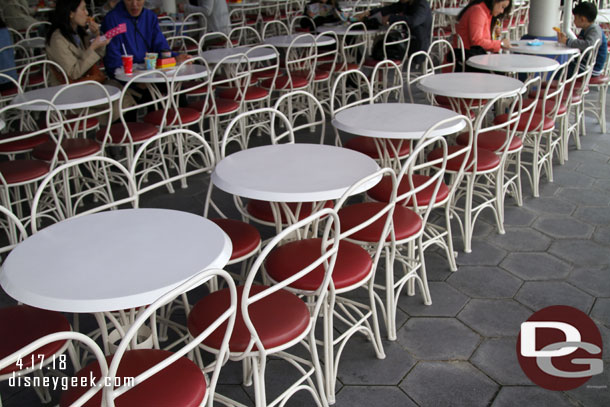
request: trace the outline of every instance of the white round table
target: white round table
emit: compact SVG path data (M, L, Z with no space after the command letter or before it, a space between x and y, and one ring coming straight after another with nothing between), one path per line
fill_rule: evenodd
M534 40L521 40L517 41L511 41L510 53L517 53L537 55L569 55L581 52L576 48L571 48L559 43L556 41L547 41L549 40L541 41L542 45L529 45L527 44Z
M349 25L334 25L324 26L317 27L316 30L319 33L329 32L333 32L341 36L346 35ZM365 34L370 35L376 34L381 30L377 29L370 29L365 30L352 30L348 33L353 36Z
M373 159L359 152L335 146L299 143L293 144L268 145L240 151L224 158L217 165L211 178L214 185L226 192L243 197L275 202L315 202L338 199L355 182L376 171L380 168ZM356 193L367 190L376 184L378 179L368 185L363 185L362 189Z
M203 65L193 64L182 67L176 76L177 69L176 67L156 70L157 71L165 73L170 81L172 80L179 81L187 81L205 78L209 73ZM129 75L124 73L123 67L117 68L115 71L115 79L126 82L132 79L134 76L147 71L144 64L134 64L133 74ZM161 83L166 81L161 75L149 75L142 78L138 78L135 82L142 83Z
M359 105L340 111L332 121L333 126L340 130L353 134L369 137L393 139L420 139L430 127L442 120L458 116L454 111L436 106L405 103L377 103ZM466 123L457 120L435 130L433 136L453 134L463 129Z
M513 73L524 73L547 72L553 71L559 66L559 62L553 59L541 56L517 54L485 54L473 56L466 61L466 64L472 67L480 69L498 72Z
M45 39L40 37L33 37L35 38L24 39L17 42L16 45L19 45L29 49L44 49L46 45L45 43Z
M264 43L270 44L278 48L287 48L291 45L293 40L299 36L298 34L294 34L290 35L285 35L269 37L264 40ZM316 38L316 44L319 46L324 46L331 45L335 43L335 39L331 37L323 36ZM312 42L310 41L310 37L301 37L294 45L294 47L307 47L312 45Z
M126 209L98 213L70 219L55 224L43 229L17 245L3 263L0 275L0 284L7 294L19 301L35 307L63 312L94 313L134 308L150 304L159 297L205 268L224 267L232 252L232 246L229 238L220 228L206 218L185 212L163 209Z
M54 102L56 107L60 110L80 109L99 105L105 103L106 99L106 95L95 85L85 84L85 85L74 87L62 93L58 99ZM59 90L67 85L60 85L47 88L40 88L32 90L19 94L12 99L11 104L15 104L40 99L51 102ZM103 85L110 97L111 102L119 99L121 92L119 88L109 85ZM24 109L35 111L45 111L48 105L42 105L32 104L24 107Z
M518 92L522 89L523 85L521 81L507 76L484 73L460 72L455 73L449 73L432 75L424 78L418 82L418 87L425 92L452 98L475 99L491 99L501 94L509 92Z
M231 55L244 54L252 48L251 46L241 46L233 48L218 48L200 52L200 56L209 64L216 64L225 58L231 56ZM270 48L260 48L248 53L248 60L251 62L256 62L268 60L274 58L278 54ZM235 62L239 61L236 57Z

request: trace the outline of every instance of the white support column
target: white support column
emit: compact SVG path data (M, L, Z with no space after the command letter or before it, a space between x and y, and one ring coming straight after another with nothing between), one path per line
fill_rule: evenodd
M164 0L162 1L163 9L164 11L169 14L175 14L176 12L176 1L174 0Z
M559 20L560 0L530 0L528 34L532 36L541 37L552 37L556 35L552 28L558 26L559 26ZM569 13L566 15L571 16L571 0L565 1L566 5L570 3ZM564 6L564 10L566 10L565 5Z

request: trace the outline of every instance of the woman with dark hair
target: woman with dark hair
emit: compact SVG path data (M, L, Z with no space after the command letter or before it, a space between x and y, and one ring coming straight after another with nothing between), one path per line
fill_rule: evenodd
M103 57L105 45L110 41L99 35L99 25L89 18L85 0L58 0L52 19L52 25L47 36L46 54L49 59L57 63L64 69L70 81L76 81L86 79L96 80L101 82L106 78L97 68L97 62ZM88 26L90 34L85 30Z
M466 53L466 59L471 56L485 53L489 51L494 52L499 52L501 48L510 48L510 43L509 39L497 40L492 39L492 30L496 30L496 21L499 21L510 12L512 0L471 0L458 15L458 22L456 26L456 32L463 40ZM454 47L458 45L456 40ZM499 36L498 31L495 35Z

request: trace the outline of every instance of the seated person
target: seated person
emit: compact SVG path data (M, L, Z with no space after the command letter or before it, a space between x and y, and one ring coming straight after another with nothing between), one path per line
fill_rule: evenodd
M70 82L89 79L102 82L106 79L104 74L99 71L97 64L104 54L104 47L110 42L100 35L99 25L88 16L85 0L57 0L56 7L52 17L52 25L47 35L46 53L48 58L61 66L66 73ZM63 80L57 71L56 75L51 75L52 85L60 84ZM87 34L87 26L91 34Z
M30 25L39 22L33 16L35 13L35 8L30 8L27 0L2 0L0 3L0 15L3 15L7 26L16 30L25 32Z
M144 7L144 0L121 0L105 17L101 27L104 32L122 23L126 24L127 31L116 36L107 47L104 62L108 76L113 77L115 70L122 66L121 55L125 52L133 56L134 63L143 63L146 52L153 52L160 53L171 49L160 29L157 16L154 12ZM190 58L187 54L174 55L178 64Z
M381 17L381 24L388 25L400 21L406 21L411 33L411 38L409 48L409 54L422 50L427 51L431 41L432 15L428 0L399 0L401 1L379 8L374 8L354 16L359 19L380 13Z
M316 27L329 23L332 23L340 21L339 15L340 11L336 2L336 0L311 0L305 7L304 14L310 17L314 22ZM311 25L310 20L302 19L301 22L301 27L304 28L315 29Z
M507 38L500 40L496 40L492 39L492 27L494 27L497 20L502 18L510 12L511 4L511 0L471 0L458 15L458 22L456 26L456 33L462 38L464 45L466 59L474 55L479 55L488 52L499 52L501 48L510 48L510 40ZM457 41L453 45L457 49Z
M221 32L228 35L230 31L229 11L226 0L190 0L190 2L188 1L178 3L178 10L179 12L188 14L198 12L203 13L207 19L207 32Z
M0 52L0 72L11 77L16 80L18 79L17 71L15 69L15 64L14 53L12 49L8 49ZM13 45L11 35L6 26L5 22L0 17L0 49L8 46ZM2 91L14 88L14 84L8 79L0 78L0 91Z
M119 0L107 0L100 9L100 13L104 16L109 12L118 4Z
M598 50L592 75L597 76L601 75L607 56L607 39L601 27L595 22L597 15L597 8L594 3L586 2L582 2L575 6L573 10L574 20L574 25L581 30L576 39L569 39L564 32L558 32L558 42L574 48L578 48L582 51L593 44L600 38L600 45ZM586 67L580 66L580 70L586 69Z

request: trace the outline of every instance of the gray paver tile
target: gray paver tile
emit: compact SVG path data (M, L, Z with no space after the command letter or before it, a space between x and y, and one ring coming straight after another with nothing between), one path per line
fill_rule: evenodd
M445 281L452 273L449 267L445 254L444 250L429 247L425 252L426 272L428 281Z
M604 373L594 376L582 386L576 389L566 392L569 397L580 403L580 405L588 407L606 407L610 405L610 392L609 388L610 378L610 364L606 362L604 365Z
M338 379L345 385L395 385L399 383L411 369L417 361L396 342L384 341L384 350L386 355L386 359L377 359L372 346L363 336L353 336L346 346L340 360L339 364Z
M363 386L344 386L336 397L336 407L344 406L363 407L368 407L372 406L379 407L394 407L398 406L405 407L416 407L417 405L402 391L398 387L382 386L377 387Z
M472 244L472 253L467 253L460 251L457 260L458 266L467 265L498 265L506 255L506 251L489 244L487 241L480 239L473 239ZM453 246L458 250L462 250L463 246L461 240Z
M554 216L552 217L541 217L534 223L533 227L542 232L554 238L560 239L563 238L586 238L590 236L593 231L593 226L575 219L558 216Z
M591 312L590 316L596 320L609 326L610 326L610 298L598 298Z
M575 207L572 203L565 201L555 197L546 197L542 196L538 198L529 198L525 200L524 205L530 210L535 212L539 214L552 214L569 215L574 211Z
M468 298L445 282L430 282L429 284L432 300L432 304L428 306L424 305L422 298L416 290L416 296L407 296L404 289L398 301L398 307L411 316L425 316L452 317L458 314L467 302Z
M512 298L522 284L522 281L498 267L483 267L463 266L447 280L449 284L473 298Z
M571 269L570 265L555 257L545 253L512 253L499 265L523 280L541 280L565 278L569 273Z
M573 215L577 218L594 225L610 225L610 210L606 205L605 207L586 207L578 208Z
M597 162L595 163L587 162L580 165L576 170L578 172L594 178L601 179L606 179L610 178L610 174L609 174L605 165L601 165L601 163ZM608 156L602 155L600 156L604 157L608 158Z
M514 387L503 387L494 400L492 407L534 406L539 407L575 407L562 393L548 390L535 386L516 386Z
M557 196L580 206L599 206L608 205L610 202L610 192L589 188L562 188L557 194Z
M573 264L583 266L604 266L610 264L610 252L608 248L590 240L565 239L567 240L556 240L550 247L549 252L558 257Z
M481 340L480 336L454 318L411 318L397 334L399 343L419 360L467 360L476 348ZM448 342L447 338L452 338Z
M599 297L610 297L610 268L604 268L600 269L583 267L575 269L571 272L568 281L573 285L587 292L592 295Z
M610 227L601 227L601 226L596 228L596 230L593 235L593 239L597 242L601 244L603 244L607 246L610 246Z
M516 337L507 337L503 338L497 338L487 339L477 348L470 362L497 382L502 385L529 385L532 383L523 372L518 362L516 351Z
M473 299L467 305L458 315L458 318L468 326L484 337L516 336L520 328L520 324L528 319L533 312L517 302L513 300L503 300Z
M505 226L528 226L532 224L536 217L535 213L529 210L524 207L510 206L505 206L504 221Z
M569 153L569 161L573 161L586 164L593 161L598 164L606 163L610 158L607 154L605 154L593 151L578 150L574 150Z
M551 239L539 232L530 228L511 228L503 235L493 235L489 237L488 241L504 249L509 252L520 252L543 251L549 247L551 243Z
M498 389L498 385L467 362L420 362L409 374L400 387L415 401L422 407L452 406L457 407L462 406L467 407L488 405Z
M556 166L554 169L554 184L560 187L584 187L591 186L595 179L591 177L581 173L576 172L561 168Z
M574 307L588 314L594 300L593 297L565 282L555 281L533 281L531 282L525 282L515 297L516 300L534 310L539 310L548 306L555 305L566 305Z
M605 190L610 190L610 179L599 179L594 182L594 187L599 188Z

